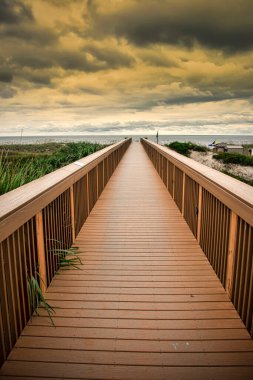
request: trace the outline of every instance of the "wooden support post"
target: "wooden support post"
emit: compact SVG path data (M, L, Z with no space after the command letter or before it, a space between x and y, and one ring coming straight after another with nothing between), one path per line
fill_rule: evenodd
M4 335L3 320L1 305L0 303L0 335L1 339L0 346L1 350L0 359L2 363L3 359L5 361L7 358L6 350L5 345Z
M169 189L169 161L167 158L167 184L166 185L168 191Z
M102 182L103 186L103 190L105 186L105 158L102 162L103 166L102 174L103 176L103 180Z
M87 183L86 190L87 194L86 194L87 210L87 214L88 216L90 212L89 201L89 173L87 173L87 178L86 185Z
M172 187L173 187L172 192L172 196L174 200L175 198L175 165L173 165L173 172Z
M8 315L8 303L7 288L5 270L5 265L4 254L2 244L0 244L0 271L3 275L3 281L1 285L2 287L2 294L3 296L1 300L1 304L0 308L2 313L6 316ZM2 331L1 335L3 340L3 347L5 360L6 359L8 355L6 351L7 350L8 352L8 348L12 349L12 344L10 318L10 314L8 319L7 317L6 320L6 324L5 329L7 330L6 333L7 337L5 339L4 336L4 332ZM1 321L1 329L3 330L3 326ZM1 317L0 316L2 322L2 315Z
M163 182L164 176L164 166L163 157L161 154L161 162L160 166L161 168L161 172L160 176Z
M226 284L225 288L230 298L231 298L232 294L233 273L234 266L235 250L236 241L237 223L237 215L233 212L231 210L230 225L229 237L228 254L227 266L226 279Z
M97 199L98 201L99 195L99 177L98 168L98 164L96 167L96 185Z
M43 220L42 211L41 211L36 214L36 233L37 239L38 259L40 280L40 283L41 289L43 293L46 291L47 285L46 265L45 254L44 241L43 224Z
M185 174L183 171L183 181L182 188L183 186L182 191L182 216L184 216L184 212L185 198Z
M70 200L71 216L71 221L72 237L72 241L74 244L75 240L75 216L74 199L74 189L73 184L70 188Z
M197 240L199 244L200 242L201 231L202 213L202 196L203 190L202 186L199 185L199 189L198 204L198 211L197 228Z

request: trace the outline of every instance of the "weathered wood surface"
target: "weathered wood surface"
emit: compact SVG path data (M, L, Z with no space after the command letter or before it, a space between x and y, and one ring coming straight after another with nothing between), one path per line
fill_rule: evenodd
M55 308L54 328L43 310L28 325L2 368L0 375L6 379L112 379L231 379L253 379L253 342L209 263L140 144L134 143L129 148L87 220L76 241L80 249L83 264L78 270L61 271L54 279L46 294L49 303Z

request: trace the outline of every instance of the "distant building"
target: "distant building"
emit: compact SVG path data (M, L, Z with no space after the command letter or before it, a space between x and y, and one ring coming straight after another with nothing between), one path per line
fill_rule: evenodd
M243 146L241 145L233 145L222 142L222 143L213 144L213 152L216 153L236 153L243 154Z

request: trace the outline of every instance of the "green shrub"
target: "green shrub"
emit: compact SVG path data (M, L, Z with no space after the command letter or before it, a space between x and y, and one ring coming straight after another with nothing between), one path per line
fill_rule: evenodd
M188 142L180 142L177 141L164 145L175 151L183 155L188 156L190 155L191 151L206 152L208 151L208 148L204 146L195 144L196 143Z
M212 155L214 159L222 161L225 164L238 164L244 166L253 166L253 157L251 156L247 156L242 154L234 153L219 153L219 154Z

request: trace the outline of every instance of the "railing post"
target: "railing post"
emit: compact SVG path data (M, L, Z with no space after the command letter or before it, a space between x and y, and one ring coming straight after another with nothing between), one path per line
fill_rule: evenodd
M96 187L97 197L96 197L98 201L99 195L99 181L98 166L100 164L97 164L96 169Z
M87 176L86 187L86 194L87 210L87 214L88 216L90 212L89 201L89 171L86 176Z
M103 190L105 186L105 160L102 161L103 167L102 173L103 175L103 180L102 182L103 186Z
M175 165L173 165L173 172L172 187L172 198L175 199Z
M226 279L226 290L230 298L231 298L232 294L232 290L233 272L234 265L235 251L236 236L237 226L237 215L233 212L231 210L230 225L229 237L228 254L227 266Z
M42 211L41 211L36 214L36 229L37 241L38 259L40 280L40 286L43 293L46 291L47 285L46 267L45 252L44 241L43 222L43 218Z
M72 236L72 240L74 243L75 239L75 217L74 200L74 189L73 184L70 188L70 200L71 216L71 220Z
M185 196L185 174L183 171L183 179L182 188L183 186L182 191L182 216L184 216L184 212Z
M199 244L200 242L201 231L202 213L202 200L203 190L202 186L199 185L199 189L198 204L198 208L197 213L198 211L197 228L197 240Z
M169 192L169 161L167 158L167 182L166 187L167 185L167 189Z

